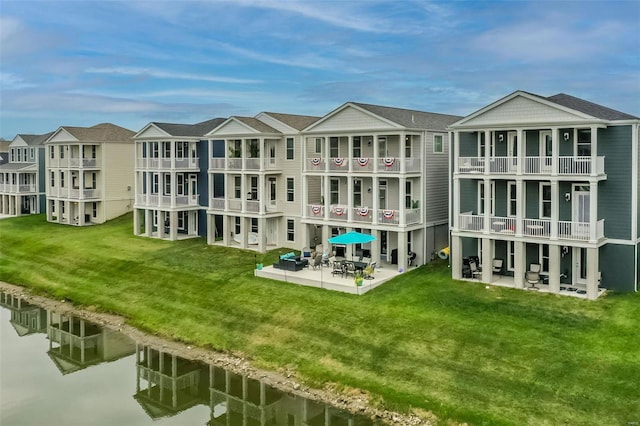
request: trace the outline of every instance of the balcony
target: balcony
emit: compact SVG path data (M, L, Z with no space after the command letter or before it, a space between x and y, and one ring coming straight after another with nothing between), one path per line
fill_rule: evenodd
M20 194L33 193L38 192L36 184L10 184L0 184L0 192L5 193L16 193Z
M178 195L174 196L170 195L148 194L136 194L136 205L143 207L199 207L199 194L187 195Z
M242 212L242 200L238 199L232 199L228 200L222 197L213 197L210 202L210 210L223 211ZM246 206L244 212L249 213L261 214L266 213L274 213L279 211L277 204L272 204L268 202L262 206L260 200L246 200ZM261 207L263 207L263 211L261 211Z
M94 158L70 158L68 164L69 168L96 168L97 166L97 160Z
M169 158L153 158L146 157L142 158L138 158L135 165L140 169L156 169L163 170L176 169L199 170L198 157L188 158L177 158L173 159Z
M339 157L330 157L327 162L323 157L311 157L307 159L306 172L315 172L346 173L350 172L355 173L401 173L403 163L401 158L391 157L370 158L362 157L353 158ZM413 172L420 172L422 163L420 158L404 158L404 172L408 173Z
M398 225L401 224L401 212L398 210L380 209L382 210L378 210L378 223L385 224L394 224ZM411 225L420 223L420 209L405 209L405 225Z
M368 207L357 207L352 209L352 218L354 222L372 223L372 210Z
M596 157L595 164L592 164L591 157L587 156L562 156L558 157L556 166L553 165L553 157L532 157L525 157L522 169L522 174L547 176L551 175L570 176L579 176L604 175L604 156ZM518 170L518 157L490 157L488 164L488 174L517 174ZM458 162L458 173L463 174L484 174L486 170L486 162L484 157L459 157Z
M604 218L593 224L585 222L567 221L553 221L549 219L522 219L522 229L519 228L517 219L514 217L505 217L491 216L489 222L489 228L487 232L491 234L508 235L513 235L546 239L552 239L575 241L590 241L591 227L595 225L595 238L598 240L604 238ZM477 215L470 213L463 213L458 216L458 230L484 233L484 215Z

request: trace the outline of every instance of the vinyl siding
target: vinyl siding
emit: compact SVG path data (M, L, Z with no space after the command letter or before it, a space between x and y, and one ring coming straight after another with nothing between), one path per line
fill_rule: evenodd
M447 220L448 209L449 205L448 194L448 163L449 149L450 145L448 135L446 132L438 133L426 132L425 136L426 160L425 158L426 172L424 176L425 180L426 194L423 195L420 206L426 209L425 221L429 223ZM443 143L443 153L433 153L433 140L435 134L442 135Z
M134 144L105 143L98 146L97 158L102 158L102 167L98 174L100 187L105 189L100 198L105 201L103 205L105 215L105 220L109 220L121 215L131 210L134 200Z
M633 245L622 245L610 243L600 248L599 254L600 270L602 274L602 286L608 289L627 292L634 291L634 272L635 254Z
M349 106L323 122L313 127L311 131L314 133L319 132L331 132L335 131L346 132L344 131L352 132L361 130L369 131L377 129L388 129L393 126L389 123L376 118L369 114L361 111Z
M598 155L605 155L605 172L607 176L607 180L599 184L598 193L598 218L605 218L605 234L607 238L630 240L631 236L631 219L632 185L630 177L632 167L631 126L615 126L604 129L600 129L598 133Z

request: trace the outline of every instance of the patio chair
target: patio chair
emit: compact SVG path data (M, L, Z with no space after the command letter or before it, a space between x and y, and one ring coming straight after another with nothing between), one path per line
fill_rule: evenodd
M492 262L492 269L493 273L500 274L502 271L503 263L503 259L494 258Z
M481 272L477 265L475 261L470 261L469 264L470 271L472 279L473 278L477 278L477 276L481 274Z
M541 264L531 263L529 269L525 274L525 279L530 286L529 289L540 289L535 285L540 283L541 277L540 279Z
M352 263L354 262L345 262L345 275L353 275L355 278L356 269L354 264Z
M322 255L321 253L317 253L314 258L313 257L309 263L312 267L313 270L316 270L322 267Z
M368 265L368 266L364 268L363 272L364 276L364 279L374 279L374 276L373 276L375 269L375 262Z
M344 271L342 263L338 261L334 261L333 263L332 276L338 275L342 276L344 275Z
M363 257L361 261L364 263L369 264L371 263L371 258L369 257Z

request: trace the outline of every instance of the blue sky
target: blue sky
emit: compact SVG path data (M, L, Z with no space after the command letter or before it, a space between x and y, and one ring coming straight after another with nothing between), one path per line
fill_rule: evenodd
M466 115L514 91L525 90L545 96L563 92L640 117L640 1L385 1L364 0L340 1L245 0L225 1L52 1L0 0L0 136L10 140L18 133L45 133L63 125L88 126L107 121L137 131L150 121L193 123L216 117L235 115L253 116L262 111L323 115L345 102L353 101L452 114Z

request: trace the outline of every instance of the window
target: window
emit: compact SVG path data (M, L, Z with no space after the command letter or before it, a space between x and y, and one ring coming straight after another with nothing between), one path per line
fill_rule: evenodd
M388 154L387 149L387 140L386 136L381 136L379 137L378 138L378 147L379 151L378 153L379 157L387 157Z
M23 161L28 161L28 150L29 149L25 148L23 150Z
M544 274L548 274L549 272L549 245L545 244L540 244L539 247L539 260L541 267L541 273Z
M483 181L478 181L478 195L479 193L478 202L478 211L480 215L485 213L484 209L485 191L485 186ZM490 184L491 189L490 190L491 193L490 198L491 199L490 204L491 211L488 213L493 216L495 209L495 182L492 181Z
M93 218L97 218L97 202L93 202L92 205L92 216Z
M513 241L508 241L507 244L507 270L510 271L515 271L515 242Z
M330 182L330 204L338 204L339 202L339 180L337 179L331 179Z
M433 152L436 153L442 153L444 152L443 145L443 135L434 135L433 140Z
M517 190L515 182L507 182L507 193L508 197L507 214L508 217L516 217L517 204L516 199L517 201Z
M540 183L540 203L539 218L551 218L551 206L552 202L551 195L551 187L550 183Z
M236 199L241 199L242 195L241 194L241 177L239 176L235 176L234 179L234 194Z
M177 174L176 177L176 186L177 186L176 190L176 194L179 195L186 195L185 190L185 176L182 174Z
M362 184L360 179L356 179L354 180L353 189L353 206L356 207L360 207L362 202Z
M92 178L92 184L91 188L94 189L98 188L97 187L97 174L96 172L92 172L91 176Z
M317 154L321 154L322 152L323 138L315 138L315 153Z
M163 158L171 158L171 143L169 142L162 142Z
M254 200L258 200L258 177L256 176L251 176L250 181L250 185L251 199Z
M356 158L360 158L361 156L361 137L359 136L354 136L353 139L353 157Z
M294 158L294 138L287 138L286 141L286 159L289 160L293 160Z
M55 187L55 172L51 171L50 174L50 185L51 187Z
M478 137L479 135L478 154L479 157L485 157L486 147L485 133L483 132L479 132Z
M293 202L294 200L294 178L287 178L287 201L289 202Z
M412 140L410 136L406 136L405 139L405 156L406 158L410 158L412 154Z
M184 230L185 228L185 220L186 212L184 211L180 211L179 210L177 220L178 218L178 225L177 225L179 230Z
M54 159L54 153L55 151L53 146L50 146L50 159Z
M29 151L29 156L30 160L34 160L35 158L35 150L34 148L30 148Z
M339 157L339 139L336 137L331 137L330 140L330 156L331 158L335 158Z
M17 160L15 161L20 162L22 161L22 154L21 156L22 151L19 149L14 150L17 151Z
M275 203L277 195L277 191L276 178L269 178L270 196L270 201Z
M255 232L255 233L259 232L258 222L258 218L251 218L251 232Z
M61 171L60 174L60 187L64 187L65 185L65 176L63 171Z
M578 134L576 150L576 156L591 156L591 129L579 129Z
M96 159L97 149L96 145L92 145L91 148L91 157L92 159Z
M235 233L236 235L240 235L241 233L241 218L239 217L235 217Z
M287 241L295 241L295 221L292 219L288 219L287 222Z
M60 146L59 149L59 153L60 155L59 154L60 159L64 159L64 146Z
M405 207L408 208L412 208L412 185L411 181L406 181L405 186Z
M168 174L164 174L164 195L171 195L171 175L167 173Z
M151 158L158 158L158 152L159 154L158 147L158 142L151 142Z
M159 185L159 177L158 173L153 173L152 176L152 189L151 194L156 194L158 193Z
M55 201L51 200L50 202L50 206L51 214L55 214Z
M180 141L182 142L176 142L176 158L187 158L188 156L189 151L188 142L184 141Z

